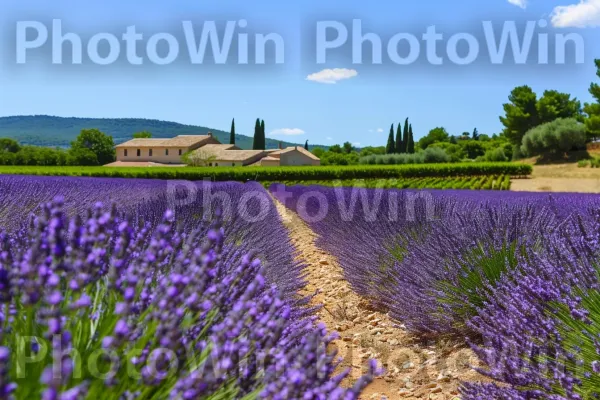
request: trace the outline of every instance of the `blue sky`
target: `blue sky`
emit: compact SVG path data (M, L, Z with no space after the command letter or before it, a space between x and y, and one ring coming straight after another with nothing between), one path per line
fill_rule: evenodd
M265 119L269 137L291 141L330 144L348 141L364 145L385 145L389 125L410 117L417 139L436 126L443 126L454 135L477 127L480 132L491 134L502 130L498 117L511 89L526 83L540 93L545 89L555 89L571 93L583 101L591 100L586 90L596 77L592 59L600 57L600 0L456 0L386 1L370 2L351 0L281 2L272 0L247 2L229 0L193 1L90 1L0 0L3 12L0 18L0 116L42 114L85 117L137 117L161 119L228 130L231 118L235 116L238 133L251 134L256 117ZM61 66L52 63L52 19L62 20L63 33L71 32L81 36L84 50L89 38L98 33L109 33L119 37L132 25L144 35L139 52L143 59L146 40L154 34L166 32L180 39L180 55L175 63L159 66L145 59L143 65L129 65L123 47L118 62L103 66L93 65L84 52L82 65L70 65L70 51L66 45ZM265 65L237 65L236 50L224 65L191 64L184 45L181 21L191 21L200 33L205 21L215 21L221 29L227 21L236 21L247 20L247 28L235 32L279 34L284 42L284 63L276 65L271 57ZM535 33L577 33L583 37L585 48L584 64L573 63L574 52L567 52L567 65L537 65L534 53L526 65L513 65L510 50L503 65L490 65L482 33L482 21L490 21L500 30L504 21L515 21L522 30L526 21L548 20L548 28L536 28ZM371 64L371 46L364 45L362 64L353 63L350 47L329 51L326 64L317 64L315 40L317 21L337 21L345 25L351 37L353 19L361 20L363 33L375 33L383 43L383 59L380 65ZM420 58L410 65L398 65L387 57L386 44L396 33L411 33L419 38L432 25L444 36L437 51L444 59L444 65L428 65L423 43ZM26 64L18 64L16 54L17 21L39 21L49 30L49 39L41 48L28 50ZM474 35L480 42L480 54L472 64L459 66L450 61L444 49L449 37L462 32Z

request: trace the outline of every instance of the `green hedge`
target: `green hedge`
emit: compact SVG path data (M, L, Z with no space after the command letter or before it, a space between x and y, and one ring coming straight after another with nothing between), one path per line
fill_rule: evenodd
M287 186L301 185L305 186L314 185L326 186L357 187L389 189L455 189L484 190L510 190L510 179L509 175L486 175L473 178L468 176L454 177L425 177L403 178L381 179L347 180L295 180L287 181L283 180L274 182L261 182L267 189L273 184L283 184Z
M531 174L533 168L529 165L512 163L464 163L460 164L435 164L376 166L365 165L351 166L280 167L50 167L28 166L0 166L0 174L72 176L139 178L158 179L201 180L206 179L217 181L233 180L238 181L317 180L384 178L439 177L495 175L501 175L522 176Z

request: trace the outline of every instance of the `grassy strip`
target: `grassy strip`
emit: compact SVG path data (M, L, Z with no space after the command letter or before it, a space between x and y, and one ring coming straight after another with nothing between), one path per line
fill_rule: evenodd
M460 164L427 164L411 165L375 166L362 165L356 166L279 167L78 167L0 166L0 174L68 176L107 177L159 179L202 180L207 179L215 181L250 181L314 180L400 178L441 177L465 177L499 175L522 176L531 174L533 168L529 165L512 163L462 163Z
M264 187L268 187L274 183L280 183L291 186L296 185L309 185L332 186L355 187L377 188L390 189L458 189L481 190L508 190L510 187L510 175L491 175L482 177L458 177L436 178L424 177L426 178L390 179L343 180L290 180L274 182L263 182Z

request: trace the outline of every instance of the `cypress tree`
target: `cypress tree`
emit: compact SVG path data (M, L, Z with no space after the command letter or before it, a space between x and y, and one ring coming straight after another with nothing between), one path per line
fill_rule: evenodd
M232 121L230 133L230 144L235 145L235 121L233 118Z
M402 139L402 134L401 125L402 124L398 123L396 135L395 149L395 153L404 153L405 151L403 150L404 146Z
M260 121L257 117L254 130L253 145L253 149L255 150L260 149L260 136L261 128Z
M394 132L393 124L392 123L390 130L387 144L386 149L386 154L393 154L395 151Z
M266 148L266 139L265 128L265 124L264 120L261 120L260 131L261 147L258 149L263 150L267 149Z
M412 128L412 124L410 124L409 127L409 131L407 147L407 153L413 154L414 152L415 154L415 146L413 133Z
M406 118L404 125L403 133L402 146L402 153L406 153L408 149L407 146L408 146L409 134L409 127L408 118Z
M308 140L307 139L304 146L305 150L309 151L307 150L309 150L308 144Z

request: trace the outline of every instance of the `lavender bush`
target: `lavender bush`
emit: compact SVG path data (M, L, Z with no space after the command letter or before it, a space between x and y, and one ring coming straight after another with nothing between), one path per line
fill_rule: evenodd
M463 391L465 399L479 399L495 393L498 398L510 398L515 393L526 398L562 400L596 398L599 392L598 379L598 341L600 333L598 322L598 267L600 227L595 216L587 219L578 217L558 235L544 250L531 254L528 262L522 264L522 271L517 279L501 284L477 317L468 322L472 328L480 332L484 340L482 345L473 345L475 350L489 368L482 372L504 384L501 388L495 384L482 385L466 384Z

